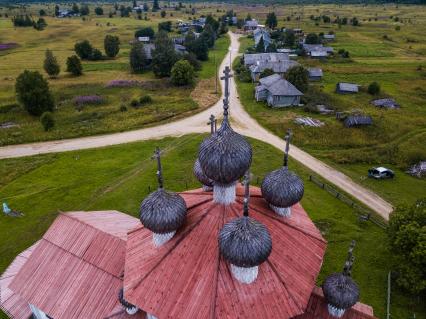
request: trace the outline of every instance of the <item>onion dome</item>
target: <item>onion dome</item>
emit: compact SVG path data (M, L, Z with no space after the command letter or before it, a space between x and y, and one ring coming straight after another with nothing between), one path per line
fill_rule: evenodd
M297 175L288 169L288 155L291 133L289 129L285 137L286 143L286 148L284 158L284 166L271 172L266 176L261 185L262 195L269 204L273 210L282 216L290 217L291 213L291 207L302 199L304 192L304 185L302 179Z
M244 216L233 220L225 224L219 234L219 248L221 253L226 260L231 263L231 271L236 279L244 283L251 283L256 279L258 272L258 266L267 260L272 250L272 241L268 230L263 224L248 216L249 184L248 178L249 172L246 176L245 185Z
M137 313L139 309L134 305L128 302L124 299L124 291L122 287L119 292L118 297L120 304L124 307L126 311L129 315L133 315Z
M352 251L356 243L353 241L349 250L348 258L345 265L344 271L341 273L336 273L327 277L322 286L324 296L328 304L328 310L330 314L335 317L342 317L346 310L350 308L358 302L360 293L358 285L353 280L351 277L351 270L354 259L352 255Z
M159 186L158 190L152 193L142 201L140 208L140 219L143 225L154 233L153 238L155 246L160 246L172 238L178 228L179 228L184 224L187 210L186 204L183 198L179 195L173 192L168 191L163 188L162 170L159 149L157 148L154 156L157 160L158 169L157 173Z
M199 160L197 159L194 164L193 172L198 181L203 185L203 189L206 191L211 191L213 186L213 180L212 180L205 175L201 167Z

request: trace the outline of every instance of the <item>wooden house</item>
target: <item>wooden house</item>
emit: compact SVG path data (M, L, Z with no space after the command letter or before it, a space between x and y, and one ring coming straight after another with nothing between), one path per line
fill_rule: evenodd
M260 79L259 82L260 83L255 89L255 97L257 101L266 101L269 106L274 107L279 107L296 106L300 104L300 97L304 94L297 89L297 88L277 74L276 74Z
M336 84L336 93L343 94L354 94L359 92L359 85L351 83L340 82Z

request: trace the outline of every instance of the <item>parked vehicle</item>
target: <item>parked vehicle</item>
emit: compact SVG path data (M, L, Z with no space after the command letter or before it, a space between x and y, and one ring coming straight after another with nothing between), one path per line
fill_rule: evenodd
M368 170L368 176L377 179L382 179L393 178L395 175L395 173L391 170L384 167L376 167Z

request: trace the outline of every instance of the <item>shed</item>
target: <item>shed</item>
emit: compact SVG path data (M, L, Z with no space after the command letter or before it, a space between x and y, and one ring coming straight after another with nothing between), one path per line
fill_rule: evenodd
M349 115L344 121L344 126L349 128L350 127L369 126L373 124L373 120L372 120L371 116L361 115Z
M390 98L386 98L382 99L377 99L370 102L377 107L391 109L399 108L400 106L394 99Z
M317 81L321 80L323 76L323 72L321 68L310 68L308 69L309 75L309 80L313 81Z
M345 94L351 94L358 93L359 91L359 85L351 83L339 82L336 86L336 93Z

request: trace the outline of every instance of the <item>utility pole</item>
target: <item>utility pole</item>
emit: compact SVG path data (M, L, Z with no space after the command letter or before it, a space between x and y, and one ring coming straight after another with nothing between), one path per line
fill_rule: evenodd
M214 56L215 70L215 93L218 94L218 71L217 64L216 55L214 52Z

